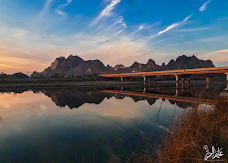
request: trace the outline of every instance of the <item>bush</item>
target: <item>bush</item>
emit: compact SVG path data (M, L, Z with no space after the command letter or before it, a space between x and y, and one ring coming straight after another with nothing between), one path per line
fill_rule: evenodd
M14 78L29 78L28 75L24 74L20 72L16 73L15 73L11 76Z

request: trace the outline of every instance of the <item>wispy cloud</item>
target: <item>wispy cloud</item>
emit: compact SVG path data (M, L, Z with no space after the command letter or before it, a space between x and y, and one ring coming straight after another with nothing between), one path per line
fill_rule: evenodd
M51 5L51 2L54 0L47 0L43 8L39 14L38 18L39 17L42 18L49 10L49 9Z
M211 0L209 0L203 4L199 9L200 12L201 10L201 12L206 10L207 4L211 2Z
M141 25L140 25L138 29L131 33L129 36L131 36L140 31L144 29L145 28L143 24Z
M216 42L225 41L226 39L226 37L224 36L213 36L215 37L210 37L204 38L197 40L200 42Z
M139 30L142 30L144 27L144 25L141 25L139 28Z
M176 27L184 24L188 19L192 17L193 14L185 18L182 22L174 23L167 27L166 29L159 32L158 33L158 34L151 36L148 38L150 39L154 38L172 29Z
M96 43L101 43L109 40L115 37L125 30L127 27L125 23L123 24L124 28L120 30L115 34L104 40L98 42Z
M64 16L69 15L65 12L60 10L64 10L64 8L68 5L70 5L73 0L67 0L67 3L65 4L59 5L56 10L56 11L59 15Z
M208 27L204 28L196 28L188 29L178 30L178 32L184 32L195 31L206 30L211 29L211 27Z
M56 9L56 11L59 15L66 16L68 14L64 12L63 12L58 9Z
M110 36L109 36L106 38L102 40L95 43L96 44L104 42L109 40L115 37L125 30L127 27L126 23L122 21L124 20L123 17L120 17L119 20L108 27L100 32L99 34L105 33L104 32L109 34L111 29L118 24L121 24L119 28L120 28L122 29L118 30L118 32Z
M113 14L111 12L117 4L121 2L121 0L112 0L111 3L104 8L99 15L90 25L91 26L95 25L102 17L106 16L110 16Z
M70 3L74 0L67 0L67 3L70 4L72 4Z

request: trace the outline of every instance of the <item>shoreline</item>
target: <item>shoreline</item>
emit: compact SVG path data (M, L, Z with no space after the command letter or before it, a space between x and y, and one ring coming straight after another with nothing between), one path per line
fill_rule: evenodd
M155 85L153 84L148 84L150 83L144 84L144 82L142 81L124 81L126 82L117 81L71 81L53 80L52 82L48 81L47 83L47 81L33 80L33 82L23 82L22 80L18 81L14 80L12 81L14 82L4 81L4 83L0 83L0 90L4 90L11 89L11 90L16 89L47 89L64 88L68 88L89 87L103 87L122 86L120 87L129 86L163 86L161 85L170 86L168 85L172 86L177 83L175 82L177 81L157 81ZM196 80L191 82L191 85L206 85L207 83L203 80ZM227 84L224 82L212 82L208 85L221 84Z

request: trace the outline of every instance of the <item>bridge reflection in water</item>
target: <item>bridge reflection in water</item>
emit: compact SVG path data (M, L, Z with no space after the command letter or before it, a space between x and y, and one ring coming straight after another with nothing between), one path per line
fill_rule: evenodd
M205 89L193 88L191 90L189 85L187 85L187 89L183 84L180 91L179 88L179 84L176 88L157 87L154 85L152 86L145 86L140 88L140 87L132 89L131 87L120 87L119 90L103 90L102 92L106 93L115 94L126 95L131 97L134 96L152 98L159 99L157 98L166 99L170 101L189 103L196 104L208 104L212 105L218 99L225 98L223 97L227 98L227 91L223 89L227 88L226 87L225 85L221 85L220 88L209 89Z

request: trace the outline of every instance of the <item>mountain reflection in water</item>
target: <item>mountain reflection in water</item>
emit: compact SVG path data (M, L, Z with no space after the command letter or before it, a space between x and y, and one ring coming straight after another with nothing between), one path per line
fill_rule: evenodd
M153 105L156 101L156 100L160 98L165 99L167 98L170 103L174 105L175 103L179 107L184 108L193 106L195 101L200 103L204 103L211 104L207 99L219 97L220 93L224 92L225 86L220 85L215 89L206 90L208 89L201 90L191 89L191 91L185 91L180 92L178 97L182 97L178 99L175 94L176 90L172 88L166 88L157 87L159 88L141 87L128 87L112 88L108 89L108 88L97 91L96 89L88 91L84 90L77 89L45 90L40 91L52 99L53 102L58 106L63 107L67 106L71 109L75 108L79 108L81 106L86 103L100 104L105 98L110 99L108 98L114 97L117 99L123 99L126 97L130 97L136 102L143 100L145 100L150 104L148 105ZM154 97L150 97L150 94L154 94ZM169 98L169 97L165 95L168 95L173 98ZM160 95L165 94L162 96Z
M143 140L143 138L151 134L153 128L154 129L153 142L159 142L164 134L168 133L171 119L176 116L185 108L194 104L188 102L184 102L185 97L176 97L172 88L159 88L153 89L146 86L146 92L143 86L135 88L111 88L103 89L99 88L83 89L64 89L42 90L17 90L17 92L2 92L0 95L0 148L1 155L0 162L21 162L25 163L38 162L42 163L57 162L117 162L122 159L118 155L125 155L130 156L137 145L138 140ZM194 92L190 92L186 98L194 98ZM176 100L169 100L160 97L178 98ZM167 95L162 95L163 91L171 92ZM222 93L224 88L220 88L217 93Z

